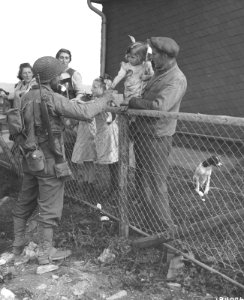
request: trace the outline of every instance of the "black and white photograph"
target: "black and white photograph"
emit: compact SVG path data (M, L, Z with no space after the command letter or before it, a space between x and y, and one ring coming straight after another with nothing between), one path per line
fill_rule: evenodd
M1 0L0 132L0 300L238 300L244 299L244 0L69 0Z

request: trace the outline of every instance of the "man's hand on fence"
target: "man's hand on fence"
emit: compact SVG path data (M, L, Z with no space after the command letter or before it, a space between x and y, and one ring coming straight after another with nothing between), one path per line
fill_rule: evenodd
M124 103L126 102L120 104L120 111L122 112L126 112L128 109L128 103Z

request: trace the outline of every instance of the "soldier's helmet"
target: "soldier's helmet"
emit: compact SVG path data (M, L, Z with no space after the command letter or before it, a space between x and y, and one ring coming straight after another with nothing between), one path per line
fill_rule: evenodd
M34 76L35 76L39 75L41 83L45 83L49 82L54 78L58 76L62 73L63 73L66 67L57 59L51 56L45 56L38 59L34 62L33 69Z

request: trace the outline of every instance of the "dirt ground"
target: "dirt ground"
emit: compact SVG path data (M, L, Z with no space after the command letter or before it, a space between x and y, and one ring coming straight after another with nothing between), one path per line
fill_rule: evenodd
M131 248L129 242L118 237L118 225L114 222L103 223L99 220L99 215L90 208L81 204L73 203L66 198L62 222L55 234L56 247L72 249L73 253L69 259L54 264L58 269L40 275L36 274L38 265L35 259L28 262L15 265L13 261L6 265L0 266L0 290L4 287L10 290L16 295L16 299L53 300L93 299L94 300L105 299L119 292L126 295L121 299L155 300L164 299L170 300L189 299L215 299L212 295L220 295L223 283L219 277L213 286L207 288L206 277L210 274L204 274L192 266L188 270L188 277L192 276L191 284L181 284L181 288L168 288L166 277L169 264L165 261L163 252L158 249L146 249L136 250ZM11 210L16 199L12 198L1 206L0 215L0 229L1 234L0 251L5 252L11 250L12 233ZM101 263L98 258L103 251L108 248L115 254L114 260L106 263ZM34 231L33 240L37 238Z
M132 249L129 240L125 240L119 237L118 223L112 220L101 222L101 216L100 212L66 197L62 220L60 225L55 232L55 246L59 248L68 248L72 250L72 255L69 259L54 264L57 269L43 274L37 274L38 265L35 258L26 262L12 261L7 264L0 265L0 292L4 287L13 292L18 300L71 300L75 299L88 300L110 299L161 300L174 300L213 299L217 296L232 296L241 297L240 290L217 276L186 262L179 276L173 281L174 285L170 286L166 278L169 266L165 252L158 248L142 249ZM0 199L6 195L11 196L7 201L0 203L0 253L10 252L13 235L13 228L11 212L19 190L19 180L0 166ZM105 249L109 249L114 256L110 261L103 263L98 258ZM34 242L38 242L34 229L31 235ZM138 237L135 233L131 232L130 239ZM121 299L118 295L124 295ZM115 298L108 298L114 295Z

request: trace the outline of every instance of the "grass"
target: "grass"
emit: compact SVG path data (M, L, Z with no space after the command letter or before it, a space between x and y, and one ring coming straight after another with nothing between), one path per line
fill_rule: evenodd
M164 259L164 254L161 249L156 248L146 249L135 249L131 248L129 240L119 237L118 223L113 221L105 223L101 222L97 213L88 206L81 203L74 203L70 200L66 199L62 221L58 229L55 233L55 239L58 246L71 247L76 258L84 261L87 266L91 263L98 263L97 259L104 249L108 248L116 255L116 259L109 264L101 266L101 271L115 278L121 282L121 288L136 290L153 294L162 291L166 286L166 277L168 268L168 264ZM183 286L186 291L205 293L207 292L217 296L239 296L241 291L218 276L187 262L175 280ZM229 276L236 279L239 283L244 283L243 277L231 268L218 262L215 257L209 257L206 261L198 252L194 252L196 258L203 261L209 265ZM184 251L189 250L189 244L178 240L172 244ZM198 240L198 245L203 252L209 251L209 245L205 239Z

